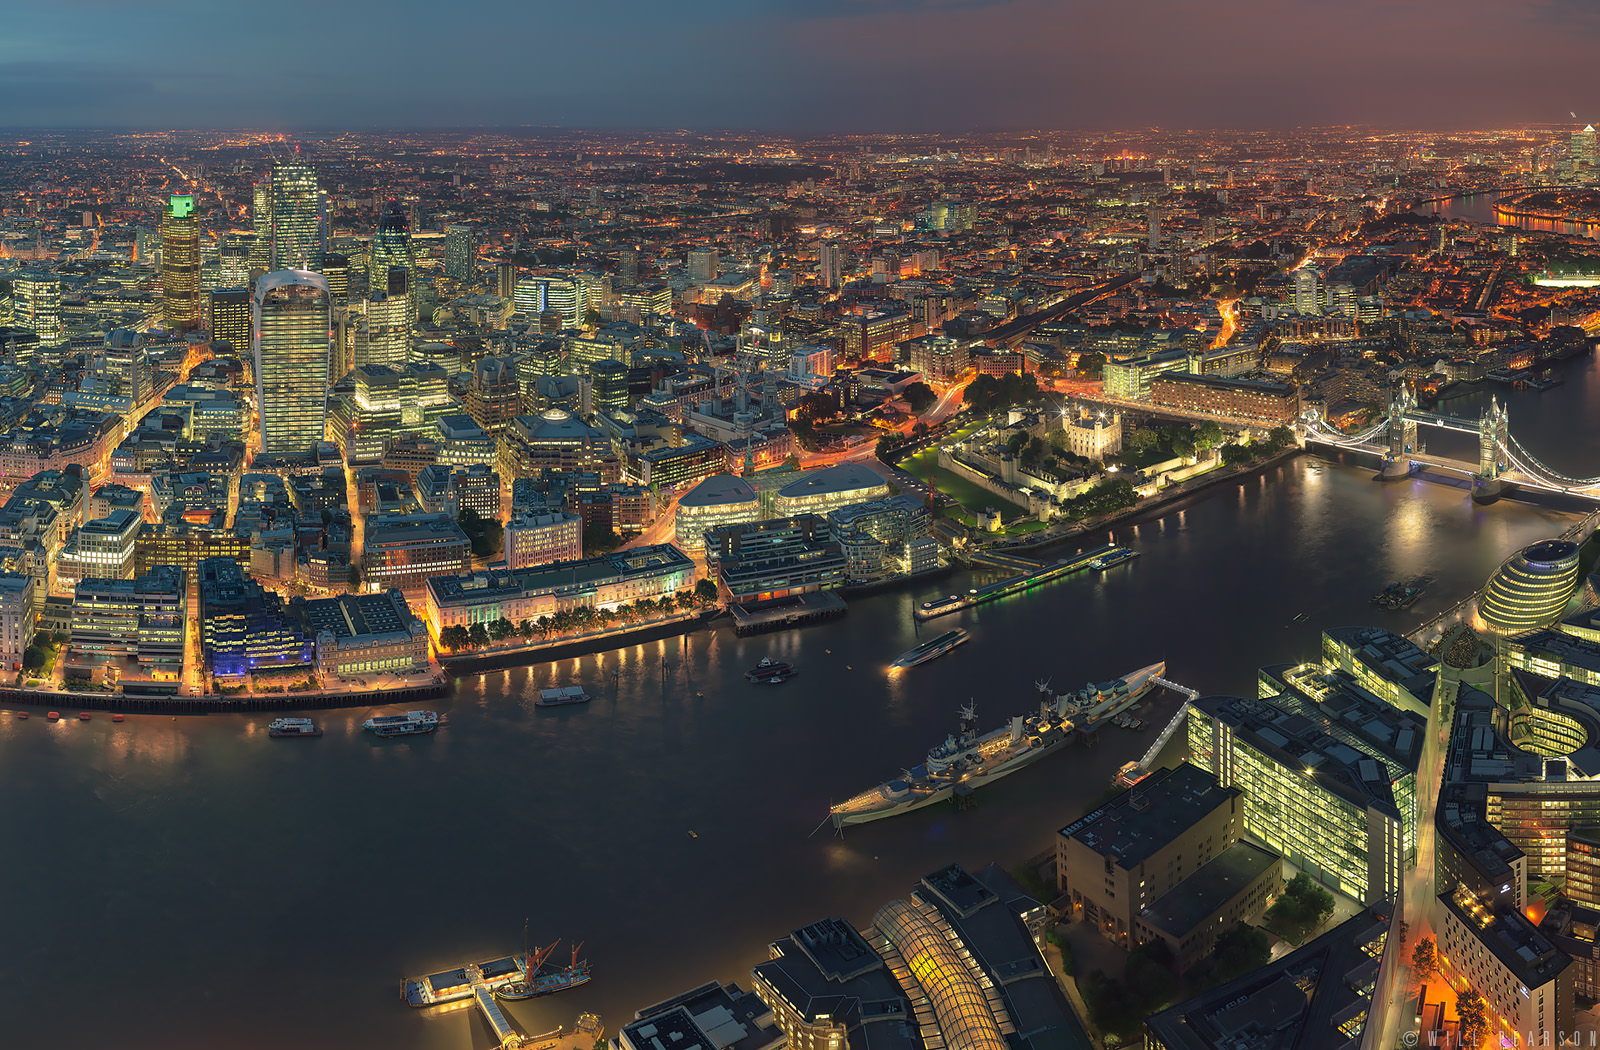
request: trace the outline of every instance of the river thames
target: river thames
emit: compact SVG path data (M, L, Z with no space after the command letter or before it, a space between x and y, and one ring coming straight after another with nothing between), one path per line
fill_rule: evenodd
M582 941L596 977L587 987L509 1010L528 1033L571 1024L580 1010L600 1011L610 1034L639 1007L712 978L742 981L774 937L824 915L868 922L874 909L946 862L1013 864L1040 850L1106 786L1111 771L1143 750L1178 701L1163 694L1141 733L1109 728L1097 748L1065 751L980 792L972 811L938 808L851 829L843 839L818 828L830 803L900 771L953 728L956 706L974 700L986 729L1033 704L1033 681L1047 677L1059 691L1165 659L1170 677L1204 692L1253 692L1258 664L1316 658L1322 626L1370 622L1405 630L1479 586L1511 550L1566 529L1574 514L1515 502L1475 506L1464 489L1418 479L1381 485L1367 463L1341 464L1303 456L1238 485L1220 485L1148 521L1114 530L1143 556L1104 574L1084 574L923 628L920 636L965 623L975 638L949 656L890 681L885 665L915 642L913 603L965 584L965 578L853 602L845 619L795 632L738 640L727 629L556 664L467 677L440 707L449 723L433 738L374 740L358 728L369 711L318 713L323 739L269 740L264 717L130 717L126 723L0 719L0 879L12 901L0 934L0 1005L5 1047L456 1048L489 1046L488 1029L473 1011L419 1013L398 1002L399 977L521 949L525 919L535 943ZM1591 357L1568 364L1565 387L1511 396L1512 430L1553 467L1586 475L1600 463L1600 368ZM1434 581L1410 613L1375 610L1368 598L1391 580L1425 574ZM533 710L530 689L581 681L597 698L578 709ZM749 685L742 673L769 653L798 663L799 677L778 687ZM1474 399L1459 399L1448 411L1476 414Z

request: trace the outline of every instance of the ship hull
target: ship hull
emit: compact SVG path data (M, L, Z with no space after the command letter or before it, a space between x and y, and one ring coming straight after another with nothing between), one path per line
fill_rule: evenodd
M1097 731L1101 725L1140 702L1157 687L1157 679L1166 672L1164 662L1147 666L1117 681L1128 686L1126 693L1113 696L1060 724L1045 727L1036 739L1024 746L1011 742L1014 730L1011 726L1002 727L972 741L970 746L936 765L932 753L928 759L928 769L945 769L978 756L982 766L959 775L941 774L950 781L928 794L897 801L886 798L878 807L831 812L833 825L837 828L874 821L914 811L951 797L957 787L977 788L1001 779L1052 754L1080 735ZM881 793L891 782L886 782L876 790Z
M832 819L835 829L874 821L914 811L949 799L954 791L954 786L946 786L935 790L927 795L889 805L879 809L843 813L835 812Z

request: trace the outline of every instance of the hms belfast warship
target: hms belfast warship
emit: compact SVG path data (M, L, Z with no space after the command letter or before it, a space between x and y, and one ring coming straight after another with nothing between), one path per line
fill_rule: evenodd
M973 705L961 707L959 730L929 751L923 764L831 808L832 825L838 828L910 812L949 798L959 788L975 788L1002 778L1058 749L1078 732L1089 732L1129 708L1154 689L1165 670L1165 662L1153 664L1110 682L1089 684L1076 691L1054 696L1045 683L1039 683L1040 703L1036 714L1014 716L1007 725L979 736Z

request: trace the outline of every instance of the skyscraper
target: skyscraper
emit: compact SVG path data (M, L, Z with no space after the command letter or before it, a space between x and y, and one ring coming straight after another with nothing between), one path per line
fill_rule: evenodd
M372 292L365 306L365 324L358 329L355 362L356 367L380 364L397 366L405 364L409 357L412 305L409 289L410 271L398 266L390 268L381 281L374 275Z
M61 306L60 279L52 273L36 270L22 270L12 277L14 302L13 313L14 323L37 333L41 347L60 346L65 340Z
M1161 216L1159 208L1150 207L1148 217L1148 250L1153 252L1159 250L1160 246L1161 224Z
M620 285L630 287L638 284L639 275L638 271L639 255L637 248L629 247L620 250L618 254L618 277Z
M1592 124L1579 131L1573 132L1571 136L1571 160L1576 165L1594 165L1596 161L1597 139L1596 130Z
M218 248L219 274L217 287L234 289L247 287L253 256L257 253L254 234L227 234Z
M391 268L401 268L410 271L414 265L411 250L408 218L398 202L392 199L386 203L382 217L372 239L368 265L369 287L375 292L384 283Z
M447 228L445 239L445 258L444 273L447 278L462 281L469 281L474 277L477 249L475 228L467 225L451 224Z
M719 255L716 249L697 249L687 252L687 267L689 279L699 281L711 281L717 276L719 263Z
M260 450L267 454L289 454L307 451L324 438L330 350L330 295L325 277L305 270L283 270L264 275L257 283L252 312L252 340L257 402L260 419Z
M168 330L182 332L198 328L200 323L200 266L198 226L194 211L194 197L190 195L172 195L161 219L163 324Z
M817 246L819 283L825 288L838 288L842 282L843 260L843 251L838 245L831 242L822 242Z
M346 255L335 253L325 253L322 259L320 271L329 283L330 296L335 300L344 300L349 298L349 260Z
M271 181L263 180L254 183L252 189L252 222L255 239L250 248L248 263L251 269L270 270L272 247Z
M497 263L496 268L496 295L502 298L510 299L514 298L517 282L517 269L514 262L508 260Z
M298 161L274 162L271 177L270 200L271 245L270 268L275 271L308 269L322 252L322 204L314 169L308 164Z
M1318 315L1322 314L1319 273L1313 266L1305 266L1294 272L1294 304L1297 314Z
M209 328L213 343L225 339L232 345L234 353L241 355L249 351L252 316L251 298L246 288L214 289L209 296L210 321Z

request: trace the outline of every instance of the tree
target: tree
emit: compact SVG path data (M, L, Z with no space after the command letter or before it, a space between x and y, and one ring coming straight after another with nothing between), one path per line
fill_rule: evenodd
M1101 377L1106 358L1103 353L1091 352L1078 355L1076 369L1080 376L1092 379L1097 379Z
M470 635L466 628L460 625L452 625L441 629L439 639L441 643L452 651L458 651L470 645Z
M484 624L480 622L471 625L468 632L471 645L475 647L482 647L488 645L490 640L488 631Z
M1268 936L1257 928L1241 923L1221 933L1214 947L1204 974L1204 981L1209 986L1222 984L1266 965L1270 958L1270 946Z
M583 551L587 554L607 553L616 549L621 545L622 539L606 521L597 519L584 528L582 540Z
M348 567L347 579L348 585L354 589L359 589L361 582L361 573L359 567L353 563Z
M49 650L36 645L28 645L24 651L22 661L23 669L31 673L38 673L45 670L49 661Z
M1208 421L1200 424L1195 428L1194 439L1196 447L1201 450L1206 450L1215 447L1223 442L1224 432L1220 424L1213 421Z
M1322 924L1332 913L1334 905L1333 897L1303 871L1292 879L1278 899L1266 913L1265 919L1288 939L1297 941Z
M1158 447L1160 440L1160 435L1154 430L1143 427L1138 427L1130 430L1126 435L1125 443L1132 451L1140 453L1148 452Z
M938 399L936 394L926 382L917 382L906 388L903 395L914 412L921 414L934 405Z
M501 552L503 548L503 527L498 520L484 518L470 507L462 507L458 522L470 541L473 554L480 557L491 557Z
M537 632L535 624L531 621L527 619L522 619L518 625L518 634L525 639L531 639Z
M1425 979L1438 971L1438 958L1435 943L1431 938L1424 937L1416 945L1412 954L1412 962L1413 970L1419 978Z
M495 641L502 641L511 635L515 629L514 625L503 616L491 622L487 628L489 636Z
M1251 447L1235 443L1224 444L1221 450L1221 459L1224 466L1236 466L1245 464L1254 458Z
M813 426L817 423L839 415L839 407L834 400L822 394L813 392L802 396L795 405L795 417L807 426Z
M715 602L718 597L718 586L712 579L702 578L695 583L694 596L704 602Z
M1459 1026L1458 1030L1460 1046L1469 1050L1473 1050L1481 1043L1489 1028L1487 1005L1482 995L1475 988L1470 988L1457 997L1456 1012Z

